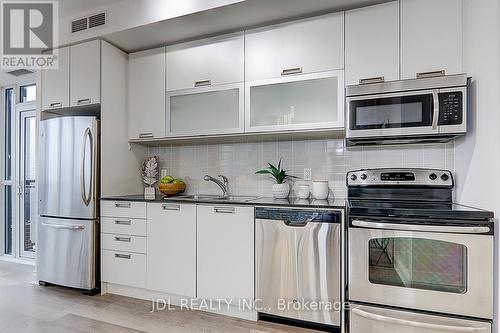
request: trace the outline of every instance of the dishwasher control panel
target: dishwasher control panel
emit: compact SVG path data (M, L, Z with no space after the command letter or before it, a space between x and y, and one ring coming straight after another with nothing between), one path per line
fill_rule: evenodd
M302 224L310 222L329 223L340 223L342 219L342 214L340 211L328 210L305 210L297 209L257 207L255 211L256 219L273 220L277 220L292 224Z

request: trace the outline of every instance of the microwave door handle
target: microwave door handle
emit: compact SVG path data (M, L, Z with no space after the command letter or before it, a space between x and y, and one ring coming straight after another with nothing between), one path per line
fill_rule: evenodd
M487 331L487 327L475 327L465 326L463 327L422 322L385 316L378 314L371 313L366 311L356 308L352 310L352 312L364 318L389 324L393 324L398 325L409 327L440 331L459 332L483 332Z
M470 227L448 226L424 225L413 225L394 223L379 221L353 220L352 225L356 227L376 229L398 230L403 231L431 232L444 233L453 233L476 234L482 234L490 232L490 228L485 226Z
M439 115L440 111L439 98L438 89L437 91L436 89L432 91L433 101L433 111L432 128L433 130L437 130L438 126Z

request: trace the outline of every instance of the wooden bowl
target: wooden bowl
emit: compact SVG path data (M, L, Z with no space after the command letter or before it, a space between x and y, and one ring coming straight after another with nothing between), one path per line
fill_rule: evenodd
M186 188L186 184L184 183L160 183L159 186L159 191L164 195L168 197L173 196L180 194L184 192Z

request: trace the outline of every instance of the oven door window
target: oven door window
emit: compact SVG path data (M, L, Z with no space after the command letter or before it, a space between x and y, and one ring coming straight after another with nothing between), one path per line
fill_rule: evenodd
M350 101L349 110L350 108L350 129L354 130L392 128L396 128L431 126L433 114L433 98L432 94L425 94L421 95L405 96L358 100Z
M431 239L407 238L379 238L369 240L369 281L374 284L386 285L454 293L464 293L468 290L466 284L467 268L467 249L464 245Z

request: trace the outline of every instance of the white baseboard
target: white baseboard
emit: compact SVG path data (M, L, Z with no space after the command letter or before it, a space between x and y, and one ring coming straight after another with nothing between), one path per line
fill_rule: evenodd
M101 294L103 295L107 293L150 301L153 309L153 304L155 300L164 300L168 302L168 304L179 307L188 308L186 305L185 300L191 298L177 295L173 295L161 292L116 284L101 282ZM224 304L221 308L213 309L210 308L206 309L205 308L199 309L190 307L192 311L197 311L208 312L231 317L257 322L258 318L257 312L255 310L245 309L240 309L235 306L227 306ZM193 299L194 304L199 304L203 300ZM163 310L168 311L168 309L160 309L159 311ZM164 305L163 303L159 305Z

